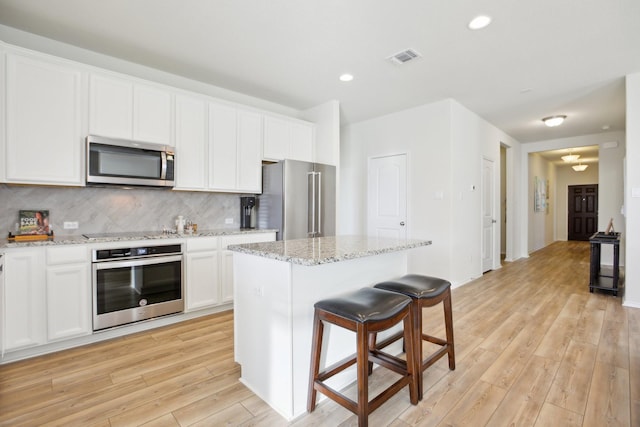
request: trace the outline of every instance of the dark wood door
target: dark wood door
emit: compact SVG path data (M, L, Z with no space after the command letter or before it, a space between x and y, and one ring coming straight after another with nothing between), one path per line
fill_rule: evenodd
M597 215L598 209L598 184L590 184L588 185L572 185L568 186L568 240L579 240L586 241L597 231L598 223L598 219Z

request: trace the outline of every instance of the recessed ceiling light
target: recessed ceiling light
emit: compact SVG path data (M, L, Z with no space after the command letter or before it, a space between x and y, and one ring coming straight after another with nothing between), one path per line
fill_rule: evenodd
M561 125L566 118L568 116L564 115L555 115L557 116L552 116L543 118L542 120L546 126L551 127L553 127Z
M486 15L478 15L471 20L468 25L468 29L475 30L482 29L488 26L491 22L491 17Z
M354 76L350 74L346 73L341 75L340 74L339 80L345 82L349 82L353 80Z

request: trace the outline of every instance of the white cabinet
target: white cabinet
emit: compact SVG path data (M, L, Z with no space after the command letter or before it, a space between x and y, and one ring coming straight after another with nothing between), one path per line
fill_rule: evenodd
M163 88L130 80L97 74L92 74L90 78L89 103L89 133L96 135L173 145L172 133L173 127L173 96L171 92Z
M218 260L219 256L218 243L218 237L203 237L188 240L186 246L187 250L186 257L186 283L185 287L186 305L186 311L190 311L210 307L219 304L220 300Z
M47 340L52 341L90 334L92 330L91 323L91 283L89 249L84 245L75 245L46 248L47 263L46 274Z
M201 237L188 239L186 243L186 283L185 287L186 301L186 311L201 309L231 302L233 298L233 267L232 262L233 252L226 249L230 245L271 241L275 241L275 232L262 232L260 233L249 233L217 237Z
M4 325L3 338L5 351L9 351L44 344L46 340L45 262L44 261L44 248L26 248L7 251L5 255L4 267L5 273L4 307Z
M207 159L208 151L207 124L207 102L200 98L177 95L175 101L175 127L176 163L176 189L193 190L206 190L208 186L208 163Z
M6 181L14 183L39 184L83 185L82 160L84 143L83 114L86 104L86 74L61 62L51 62L9 52L6 59Z
M289 159L307 161L315 161L313 156L315 131L312 123L267 115L264 119L264 134L263 159L268 160L278 160Z
M226 248L231 245L275 241L275 232L263 233L255 233L220 237L221 254L220 273L221 302L229 302L233 300L233 252Z
M261 155L262 133L262 115L254 112L242 110L227 105L209 103L209 188L212 190L257 193L261 193Z

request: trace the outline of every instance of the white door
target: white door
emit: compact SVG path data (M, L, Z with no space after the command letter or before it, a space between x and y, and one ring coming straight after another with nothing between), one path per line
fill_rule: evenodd
M494 162L483 157L482 176L482 271L485 272L492 269L494 264L494 227L496 223L494 208Z
M406 206L407 202L406 187L406 154L372 158L369 162L368 181L368 235L379 237L406 238Z

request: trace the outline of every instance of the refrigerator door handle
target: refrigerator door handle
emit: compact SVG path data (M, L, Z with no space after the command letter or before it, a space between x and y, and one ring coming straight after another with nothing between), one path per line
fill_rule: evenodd
M308 184L308 225L308 229L307 234L311 237L315 237L316 211L316 176L315 172L307 172Z
M316 231L318 235L322 235L321 223L322 225L322 217L321 219L322 211L322 173L317 171L317 189L318 187L317 196L317 201L316 205L317 211L317 227Z

